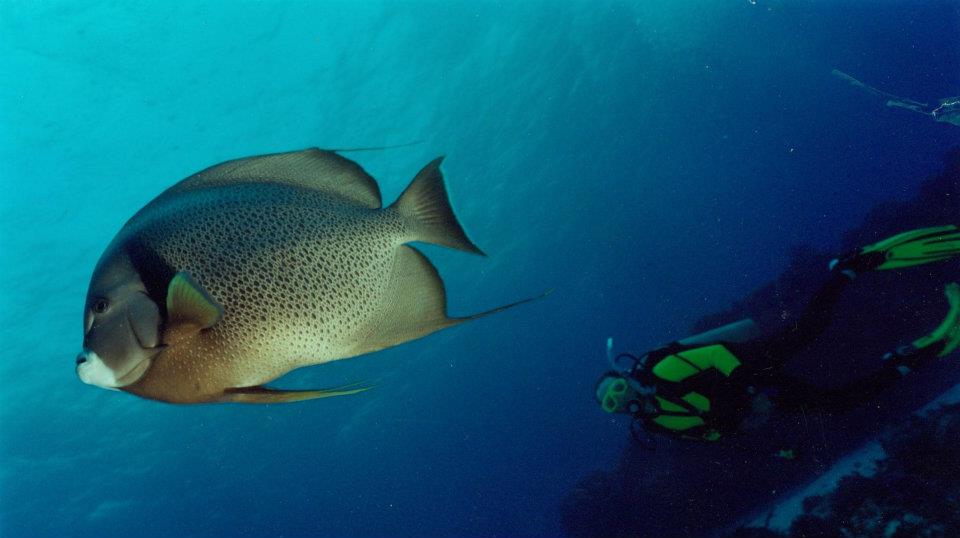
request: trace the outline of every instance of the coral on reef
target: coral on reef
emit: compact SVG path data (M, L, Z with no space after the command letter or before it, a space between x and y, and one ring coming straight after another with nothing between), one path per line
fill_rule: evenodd
M854 474L843 478L835 491L826 495L810 497L804 500L804 514L795 519L788 534L779 534L766 529L741 528L730 536L740 538L765 536L798 538L867 537L890 538L960 536L960 403L943 407L922 417L914 417L883 438L882 443L889 456L879 462L876 472L870 477Z

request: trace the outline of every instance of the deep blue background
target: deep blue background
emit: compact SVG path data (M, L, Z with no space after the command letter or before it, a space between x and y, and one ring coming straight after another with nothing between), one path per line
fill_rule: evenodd
M613 335L619 347L639 350L683 335L695 319L728 304L783 268L791 248L803 241L829 247L876 202L909 194L960 138L960 129L885 104L831 77L834 67L892 93L924 102L960 93L960 2L947 2L503 2L7 2L0 3L0 290L0 532L5 536L552 535L561 533L558 502L585 472L611 464L627 441L624 421L603 416L591 396L595 377L605 368L604 339ZM555 293L543 301L370 356L296 372L279 382L286 387L328 386L376 378L377 389L357 396L282 406L171 406L82 385L74 375L86 283L98 256L125 220L161 190L194 171L229 158L309 147L373 146L419 140L423 144L398 150L353 155L381 184L386 202L394 199L422 165L441 153L452 199L463 224L489 259L427 247L446 281L452 313L470 313L555 287Z

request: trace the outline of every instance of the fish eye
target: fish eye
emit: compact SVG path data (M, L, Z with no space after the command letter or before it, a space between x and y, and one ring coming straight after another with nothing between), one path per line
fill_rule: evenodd
M105 312L109 306L108 300L100 298L96 300L93 305L92 309L94 313L101 314Z

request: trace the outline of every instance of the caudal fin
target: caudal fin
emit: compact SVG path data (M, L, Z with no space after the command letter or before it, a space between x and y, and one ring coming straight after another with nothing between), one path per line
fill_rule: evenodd
M468 237L454 214L447 195L440 167L443 158L440 157L431 162L422 169L390 208L399 212L407 222L415 240L436 244L480 255L485 255Z

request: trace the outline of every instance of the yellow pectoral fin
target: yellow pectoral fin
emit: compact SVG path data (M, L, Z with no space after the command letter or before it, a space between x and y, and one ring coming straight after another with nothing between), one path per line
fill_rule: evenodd
M368 390L373 386L354 384L332 389L316 390L283 390L273 389L262 386L235 388L225 390L220 402L246 403L255 404L286 403L354 394Z
M210 328L222 319L223 314L221 308L200 285L196 283L186 271L180 271L173 278L168 286L166 302L167 314L167 322L172 325L194 325L204 329Z
M175 344L204 330L212 327L222 319L223 314L221 308L200 285L195 282L187 272L181 271L176 274L168 285L166 303L167 315L166 324L163 334L163 343L168 345Z

